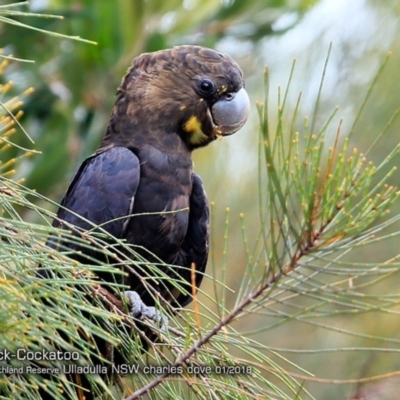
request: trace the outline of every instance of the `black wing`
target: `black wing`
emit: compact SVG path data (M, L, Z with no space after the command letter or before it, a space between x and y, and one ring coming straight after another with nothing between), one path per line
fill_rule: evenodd
M182 266L185 268L179 275L190 284L192 284L192 263L194 263L196 273L195 280L196 290L200 286L206 266L208 258L209 242L209 208L207 199L201 179L197 174L193 173L193 183L190 201L190 208L188 229L178 257L174 264ZM176 300L179 305L183 307L190 303L193 300L191 295L180 294Z
M132 214L134 199L140 178L140 171L139 160L133 152L123 147L114 147L91 157L84 161L74 177L62 202L53 226L70 229L63 221L85 230L92 229L95 225L100 225L109 233L117 238L122 238L127 221L123 217ZM48 240L48 245L55 248L60 242L53 236Z

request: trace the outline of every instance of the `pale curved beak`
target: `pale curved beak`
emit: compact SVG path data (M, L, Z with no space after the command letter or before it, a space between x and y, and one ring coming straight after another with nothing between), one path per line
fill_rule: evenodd
M228 93L220 100L213 105L211 109L214 123L217 125L219 133L224 136L233 134L241 128L245 123L248 117L250 109L250 101L246 90L243 88L234 93Z

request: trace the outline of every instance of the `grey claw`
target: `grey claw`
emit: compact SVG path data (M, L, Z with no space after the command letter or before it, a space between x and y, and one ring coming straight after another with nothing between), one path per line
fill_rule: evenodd
M168 324L168 318L159 311L154 307L145 305L140 296L137 292L133 291L126 291L124 294L128 299L131 305L131 314L133 318L144 319L149 319L155 322L160 328L162 332L166 332Z
M134 291L127 291L123 294L128 298L131 306L131 310L130 314L135 318L140 318L142 314L142 310L145 306L138 293Z

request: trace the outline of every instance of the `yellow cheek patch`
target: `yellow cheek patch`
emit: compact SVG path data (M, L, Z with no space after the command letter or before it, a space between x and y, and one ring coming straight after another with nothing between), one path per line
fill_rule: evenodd
M187 122L185 123L184 128L186 132L191 134L201 132L202 134L201 124L197 117L195 116L191 116Z
M194 145L198 145L203 143L208 140L208 137L204 133L202 130L201 124L197 117L195 116L191 116L188 121L184 124L183 128L190 136L189 141Z

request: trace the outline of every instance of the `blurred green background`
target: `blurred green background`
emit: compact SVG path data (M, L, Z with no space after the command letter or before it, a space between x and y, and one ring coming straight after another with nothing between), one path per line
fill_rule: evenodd
M197 44L211 47L230 54L241 66L245 74L247 88L253 104L251 117L245 128L233 136L216 142L194 154L195 169L202 176L209 199L214 202L213 217L212 263L216 270L225 261L227 268L227 285L237 289L243 269L246 264L239 214L244 213L248 239L251 246L259 230L258 203L258 129L255 101L263 99L263 65L268 64L271 72L270 95L272 124L276 123L277 86L285 88L293 59L297 59L288 107L294 108L299 90L304 93L299 115L312 114L329 43L333 46L320 105L320 125L336 105L341 106L336 119L344 118L344 131L351 126L371 81L388 51L393 51L393 56L374 91L353 137L352 145L364 152L388 122L400 103L400 4L398 0L379 1L375 0L169 0L32 0L28 6L21 6L21 10L63 15L65 20L25 17L18 20L36 27L96 41L94 45L48 36L38 32L10 25L0 25L0 45L6 54L35 60L35 64L18 62L11 63L2 79L14 81L13 95L33 85L35 92L25 101L22 125L36 143L31 144L20 131L12 140L22 146L38 150L42 153L22 160L18 166L16 178L25 178L27 186L56 201L60 201L70 179L80 162L95 150L105 130L118 84L133 58L141 53L183 44ZM348 379L400 369L398 354L358 352L308 353L281 353L321 379ZM353 346L385 347L385 341L378 342L293 321L276 329L257 334L256 339L275 348L298 349L302 350ZM400 324L396 318L369 313L361 316L338 316L330 325L359 332L397 338ZM345 399L356 391L355 385L305 382L305 387L318 399ZM359 262L364 260L380 262L397 254L396 241L387 241L376 246L358 250L352 257ZM399 141L399 122L394 121L380 145L368 156L377 164ZM225 207L229 207L228 250L224 256ZM246 330L261 327L267 323L255 316L253 321L246 320ZM13 148L0 154L2 161L18 155L18 150ZM35 222L35 215L24 209L22 218ZM227 306L233 306L236 294L227 292ZM212 283L208 280L203 289L212 293ZM398 185L398 178L393 178L392 184Z

